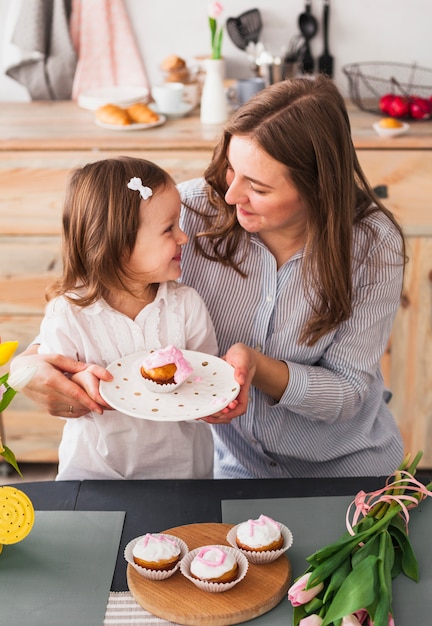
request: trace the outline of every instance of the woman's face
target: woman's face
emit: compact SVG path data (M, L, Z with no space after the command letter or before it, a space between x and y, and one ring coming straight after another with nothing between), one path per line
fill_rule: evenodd
M181 274L180 264L181 260L181 246L187 242L187 235L179 228L179 220L181 204L179 194L175 186L170 184L167 188L157 192L147 200L141 200L140 207L140 218L137 236L133 251L127 263L128 269L142 276L143 280L148 283L164 282L170 280L176 280Z
M234 136L230 140L227 156L229 165L226 176L227 183L229 188L225 196L226 202L236 206L237 218L241 226L249 233L259 233L263 241L271 249L273 239L280 241L281 238L293 239L304 238L307 221L306 210L295 187L290 180L286 166L271 157L247 136Z

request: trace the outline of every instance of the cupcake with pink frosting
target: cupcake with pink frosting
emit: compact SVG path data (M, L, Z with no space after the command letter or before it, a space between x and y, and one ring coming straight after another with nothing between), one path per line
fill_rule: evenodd
M170 345L164 348L150 352L142 361L140 367L141 374L148 389L157 393L162 393L171 392L188 379L193 372L192 366L185 358L181 350L172 345Z

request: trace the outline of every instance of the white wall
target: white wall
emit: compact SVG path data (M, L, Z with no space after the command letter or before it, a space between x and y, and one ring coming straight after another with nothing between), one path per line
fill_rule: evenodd
M343 65L351 62L378 61L413 63L432 69L432 0L330 0L330 52L334 56L335 82L344 94L348 96L348 82L341 69ZM150 81L153 85L161 79L159 65L162 59L170 54L176 54L190 61L195 55L207 54L209 50L209 31L207 21L207 0L125 0ZM292 37L298 32L297 19L304 7L304 0L221 0L224 7L224 18L238 15L247 9L258 8L261 12L264 25L261 40L276 55L287 47ZM223 46L223 54L227 62L227 78L235 78L249 75L248 59L246 53L236 48L225 31ZM22 86L5 76L2 69L0 76L0 100L16 101L29 99L26 91ZM10 4L15 0L0 0L0 43L4 42L4 23ZM322 53L322 35L320 31L312 42L312 52L316 58ZM312 12L321 23L322 0L312 0ZM2 49L0 45L0 67L2 67Z

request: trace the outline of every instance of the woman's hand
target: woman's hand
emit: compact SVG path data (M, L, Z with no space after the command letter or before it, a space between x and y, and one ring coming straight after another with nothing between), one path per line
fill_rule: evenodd
M79 417L91 411L101 414L107 407L105 403L96 400L89 396L84 389L68 377L65 373L73 375L88 369L90 365L59 355L37 354L37 346L33 345L24 352L14 358L10 366L10 372L26 366L36 366L37 370L32 379L22 392L48 413L55 416L62 416ZM90 373L99 380L112 381L112 375L102 367L97 365L91 365ZM93 394L95 398L99 394Z
M256 352L244 344L238 343L231 347L223 358L228 363L234 367L234 377L241 387L237 398L230 403L225 409L208 417L202 418L206 422L215 424L228 423L233 419L245 413L247 406L250 386L255 375L256 369L256 365L255 358Z

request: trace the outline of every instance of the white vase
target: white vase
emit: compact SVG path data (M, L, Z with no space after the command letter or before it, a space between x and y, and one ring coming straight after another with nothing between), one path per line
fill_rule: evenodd
M222 124L228 119L228 113L227 100L225 91L224 82L225 63L223 59L207 59L204 61L205 67L205 75L201 98L201 102L200 119L203 124Z

